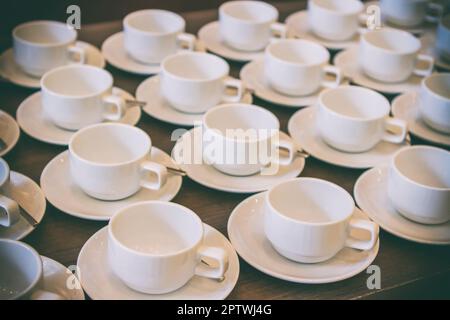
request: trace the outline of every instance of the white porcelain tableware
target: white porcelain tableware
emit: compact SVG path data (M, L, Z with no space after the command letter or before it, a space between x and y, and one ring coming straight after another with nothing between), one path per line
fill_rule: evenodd
M398 151L392 159L390 166L388 184L388 196L395 208L403 215L409 219L424 224L437 224L444 223L450 220L450 152L446 150L434 147L426 146L412 146Z
M191 34L184 33L186 23L182 17L171 11L150 9L132 12L125 17L123 21L124 35L124 47L128 54L139 62L150 64L160 63L166 57L175 53L181 49L186 48L194 51L196 38Z
M138 191L141 187L156 190L161 189L167 179L167 170L165 166L149 160L152 142L149 136L141 129L128 125L116 123L105 123L90 126L82 129L73 135L69 143L70 165L70 170L72 177L83 191L95 198L105 200L119 200L130 196Z
M12 150L17 143L19 139L20 135L20 129L16 121L6 112L0 109L0 138L2 141L2 148L0 148L0 157L5 155Z
M407 125L405 121L389 117L390 107L389 101L381 94L369 89L357 86L342 86L337 88L324 91L319 96L317 126L323 140L332 147L345 152L363 152L372 148L381 141L400 144L404 142L407 132Z
M16 223L20 218L20 212L19 206L17 202L4 195L2 191L3 187L9 184L10 176L10 171L9 167L7 163L4 159L0 158L0 226L6 227L10 227Z
M217 247L207 246L203 243L204 227L199 217L191 210L178 204L166 202L148 201L132 205L118 212L111 218L108 228L108 254L110 265L116 276L120 278L127 286L137 291L150 294L162 294L174 291L185 285L194 275L214 279L222 279L228 268L228 256L225 249ZM201 262L205 259L214 261L217 267L209 267Z
M379 81L391 83L402 82L409 78L412 74L423 77L430 75L433 70L434 60L431 56L419 53L421 46L421 41L411 34L405 31L387 28L369 31L361 35L359 54L359 62L364 72L370 77ZM420 63L427 64L425 68L419 67Z
M224 42L231 47L237 50L246 51L258 51L264 48L277 33L280 38L286 37L287 29L285 25L276 22L278 19L278 10L270 4L259 1L230 1L223 4L219 7L219 16L220 34Z
M427 21L432 22L436 22L443 13L443 7L438 3L427 0L379 0L380 8L380 12L384 20L394 25L405 27L413 27L421 24Z
M332 88L337 87L342 81L342 76L340 70L334 66L328 65L330 56L329 52L322 46L318 44L307 40L289 39L285 40L281 40L271 44L266 48L264 61L265 69L265 76L268 82L276 91L289 96L300 96L309 95L316 91L321 87ZM334 81L325 80L325 74L332 74L336 77Z
M63 23L55 21L32 21L20 25L14 28L12 33L13 39L13 45L14 59L23 71L38 78L51 69L65 65L72 62L85 63L86 59L86 51L82 48L76 46L77 31Z
M228 78L229 66L225 60L209 53L204 53L195 52L191 53L185 53L169 56L162 62L160 75L161 81L161 92L164 98L176 109L183 112L192 113L201 113L216 105L221 101L228 102L240 102L244 93L244 89L240 80ZM227 88L232 88L236 90L235 94L229 95L226 91Z
M450 50L449 46L450 40L450 14L447 14L446 16L442 18L438 26L438 28L436 32L436 40L435 44L437 52L440 58L447 62L450 61Z

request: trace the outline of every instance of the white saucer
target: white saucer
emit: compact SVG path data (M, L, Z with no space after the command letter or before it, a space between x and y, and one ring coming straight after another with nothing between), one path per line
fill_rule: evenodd
M422 53L430 55L434 58L434 62L437 67L444 69L448 71L450 70L450 61L447 61L442 58L438 53L435 47L436 39L436 37L435 32L426 32L420 39L422 44L421 51Z
M438 144L450 146L450 134L445 134L429 127L420 117L417 103L418 103L417 92L409 92L398 96L392 101L392 112L393 116L406 121L408 125L408 130L413 134L425 140Z
M124 32L119 32L112 35L105 40L102 45L101 51L107 62L116 68L128 72L143 75L148 75L157 74L160 70L160 63L150 64L146 64L133 59L129 56L125 50L124 45ZM196 51L206 51L200 40L196 44Z
M368 151L360 153L348 153L340 151L329 146L322 140L316 127L316 111L315 107L308 107L296 112L290 119L288 123L288 131L290 135L303 149L314 157L328 163L340 166L352 168L367 168L376 166L382 164L387 164L390 160L393 154L403 147L409 144L405 142L402 144L395 144L381 141L374 147Z
M292 14L285 21L290 31L294 36L299 38L316 42L322 45L331 50L341 50L349 47L358 43L359 41L359 34L357 34L350 39L341 41L333 41L318 37L311 31L309 26L307 13L306 9Z
M14 200L34 218L39 223L41 222L44 216L46 208L46 200L44 194L38 185L31 179L21 174L11 170L10 175L10 182L0 189L0 193ZM9 227L0 226L0 239L20 240L32 232L36 227L31 226L23 217L20 217L19 221Z
M366 212L371 219L378 224L385 230L399 237L416 242L428 244L450 244L450 222L438 225L427 225L414 222L404 217L395 210L391 204L387 194L388 166L383 166L370 169L360 176L354 186L354 197L359 207Z
M6 112L0 109L0 138L6 143L7 147L4 149L0 150L0 157L6 155L17 143L19 139L20 135L20 131L19 126L12 116Z
M23 72L16 64L13 57L13 49L11 48L3 52L0 56L0 76L8 80L17 85L32 88L40 88L40 78L31 76ZM76 46L87 50L87 64L103 68L105 67L105 61L100 51L94 46L88 43L81 41L77 41Z
M177 125L186 126L194 126L194 123L203 121L202 120L204 113L198 113L194 114L181 112L170 106L170 105L160 94L160 77L156 75L145 80L139 85L136 91L136 100L148 102L142 110L152 117L161 121ZM251 104L253 100L251 93L245 93L241 101L243 103Z
M344 248L334 257L324 262L311 264L304 264L295 262L283 257L274 249L264 233L264 220L265 192L251 196L244 200L234 209L229 218L228 223L228 235L231 242L238 253L245 261L260 271L274 277L288 281L299 283L308 283L312 284L329 283L343 280L354 276L363 271L371 264L378 254L379 246L379 239L373 249L369 251L361 251L349 248ZM366 215L357 209L354 216L359 218L368 219ZM356 237L364 238L365 232L355 233Z
M199 164L188 164L180 163L178 164L186 173L189 178L198 183L207 187L225 192L240 193L253 193L267 190L274 185L291 179L296 177L302 172L305 165L305 158L297 157L291 165L285 166L280 166L277 175L262 175L258 174L247 176L234 176L225 174L216 169L211 165L205 163ZM172 157L176 159L175 155L183 155L183 144L182 139L190 138L194 147L193 153L201 153L201 133L192 133L196 130L201 130L201 127L195 127L183 135L177 142L172 151ZM202 154L194 154L191 156L200 159L202 158ZM288 138L286 134L281 132L281 137ZM199 137L198 141L194 140Z
M72 289L68 288L67 283L69 279L69 283L73 284L73 282L68 278L73 276L72 272L67 268L60 263L50 258L41 255L41 257L43 264L43 290L58 294L64 298L68 300L85 300L85 296L83 290L75 287ZM79 281L76 278L75 281Z
M342 70L345 76L351 79L351 81L358 85L389 94L396 94L419 89L423 78L415 75L402 82L392 83L381 82L368 77L359 66L358 49L357 45L350 48L340 52L334 57L334 65Z
M47 143L59 145L68 145L69 140L76 131L66 130L57 126L47 118L43 111L43 108L41 102L41 92L40 91L31 95L22 102L18 108L16 114L17 120L22 130L30 136L36 139ZM124 117L119 122L131 125L136 125L141 117L141 111L139 105L128 109ZM130 94L123 90L118 88L113 88L113 93L119 94L127 99L134 100L134 97Z
M182 180L181 176L169 174L167 181L163 188L157 191L143 188L135 194L127 198L116 201L102 201L89 196L82 191L73 181L70 173L68 151L64 151L49 162L43 171L40 180L41 187L47 199L53 206L66 213L83 219L108 221L111 216L124 207L140 201L153 200L169 201L173 199L181 188ZM151 160L164 164L175 166L173 160L165 153L156 147L152 147L151 156Z
M226 45L221 39L219 28L219 21L215 21L209 23L205 25L200 29L198 33L198 37L204 44L207 50L218 55L230 60L242 62L245 62L260 58L264 56L264 50L258 51L240 51L232 48Z
M77 263L80 273L81 284L89 297L95 300L170 300L174 299L179 300L218 300L225 299L230 293L236 285L239 275L239 260L235 251L225 236L211 226L204 224L204 237L206 245L222 247L227 251L229 259L229 265L228 270L225 275L225 280L221 282L214 280L201 277L195 276L183 287L173 292L165 294L157 295L146 294L135 291L126 286L121 280L114 275L108 264L107 252L108 238L108 232L106 226L93 235L84 245L79 254Z

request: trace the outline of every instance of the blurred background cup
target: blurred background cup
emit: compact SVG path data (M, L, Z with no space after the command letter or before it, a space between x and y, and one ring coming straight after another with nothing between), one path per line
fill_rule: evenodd
M439 224L444 223L450 220L450 152L446 150L429 146L414 146L403 148L394 155L390 165L388 181L388 196L393 206L403 215L407 218L416 222L426 224Z
M411 27L419 25L426 21L433 22L437 22L442 15L444 10L443 5L429 0L380 0L380 5L382 18L388 22L398 26L407 27Z
M0 226L6 227L10 227L19 220L20 216L19 207L17 202L3 195L3 188L7 187L7 184L9 184L10 170L8 165L4 159L0 158Z
M221 37L225 43L236 50L247 51L258 51L263 49L269 44L270 40L277 37L284 38L287 36L287 29L285 25L277 22L278 18L278 10L273 6L267 3L260 1L231 1L223 4L219 7L219 17L220 33Z
M185 33L185 20L176 13L164 10L152 10L142 10L131 13L126 16L123 21L124 33L124 43L125 49L131 57L140 62L150 64L155 64L159 63L166 57L182 49L194 50L196 39L194 35Z
M450 13L442 18L438 26L436 36L436 49L438 54L440 58L445 60L446 61L450 61Z
M75 46L77 37L77 33L74 29L63 23L54 21L33 21L18 25L12 32L13 38L13 45L14 59L18 66L26 73L32 76L39 77L51 69L72 63L85 63L86 59L86 53L84 49Z

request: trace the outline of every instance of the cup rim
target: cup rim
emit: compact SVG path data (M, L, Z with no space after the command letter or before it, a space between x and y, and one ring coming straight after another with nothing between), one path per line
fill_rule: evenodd
M446 153L450 154L450 151L436 147L432 146L422 145L416 145L404 147L397 151L393 156L391 162L391 167L397 174L410 183L425 189L436 191L450 191L450 187L435 187L418 182L405 175L397 166L397 162L396 161L398 156L403 153L409 151L413 149L427 149L436 152Z
M350 16L355 15L363 11L364 7L364 5L359 1L356 0L352 2L355 3L355 11L347 12L337 12L328 8L324 7L317 3L313 0L312 0L308 2L310 3L310 4L325 11L329 14L332 14L338 16ZM356 5L357 6L359 7L357 11L356 9Z
M219 13L219 21L221 15L224 15L231 19L247 25L261 25L266 24L273 21L277 21L279 16L279 12L278 12L277 8L270 4L262 1L248 0L239 0L237 1L228 1L221 4L218 9ZM271 19L267 19L260 21L252 21L245 19L239 18L229 14L230 13L226 12L227 7L239 5L244 4L259 5L264 6L273 11L274 15Z
M386 97L374 90L367 88L358 86L350 85L343 85L336 88L332 88L324 90L319 94L318 100L318 104L329 112L338 117L344 118L344 119L353 121L362 122L368 122L382 119L389 115L390 109L390 105L389 101ZM375 95L381 98L385 102L386 108L384 115L364 118L353 117L339 113L332 109L324 103L323 99L325 95L329 94L335 91L340 91L345 89L358 90L367 92L368 94Z
M26 289L15 295L12 299L16 299L24 296L28 294L36 287L40 280L42 276L43 272L43 267L41 257L37 251L34 248L27 244L23 242L15 240L7 239L0 239L0 245L3 241L3 243L8 243L13 245L20 246L31 252L37 263L37 275L33 281L28 285Z
M2 158L0 156L0 166L3 166L5 170L5 174L3 178L3 179L0 180L0 187L1 187L8 181L10 170L8 163Z
M365 42L372 47L385 53L393 55L404 55L411 54L419 52L421 45L420 40L415 37L410 33L406 31L398 29L387 27L377 30L371 30L365 33L361 33L361 41ZM387 32L400 34L403 36L407 36L415 42L415 46L414 50L408 50L396 51L389 49L384 48L376 45L366 38L371 35L377 33L385 33Z
M130 205L125 207L118 211L113 215L109 221L108 226L108 233L113 240L123 249L139 256L159 258L166 257L171 257L179 255L187 252L191 250L201 244L203 239L204 231L203 223L198 215L192 210L184 206L177 203L157 200L149 200L147 201L141 201ZM140 251L130 248L124 244L117 238L112 230L112 224L117 220L120 215L124 214L124 212L131 209L135 207L142 206L153 205L155 204L162 205L166 206L175 207L182 210L192 216L196 222L200 227L201 232L200 233L197 240L193 244L175 252L157 254L153 253L148 253Z
M355 211L356 206L352 196L345 189L338 185L332 182L325 180L317 178L309 177L298 177L293 179L279 183L275 185L266 192L265 201L269 208L279 216L287 220L296 224L306 225L311 226L327 226L337 224L343 222L348 219L352 217ZM348 200L352 203L352 210L345 217L327 222L312 222L304 221L290 217L284 214L275 208L270 200L271 194L280 186L298 181L302 182L303 181L307 182L310 181L320 182L320 183L329 185L338 190L343 192Z
M422 87L429 93L439 100L450 101L450 99L437 93L433 90L430 87L428 83L429 80L433 78L440 77L445 78L445 77L449 79L450 81L450 72L446 72L442 73L434 73L422 79Z
M123 20L123 27L145 35L151 35L157 37L161 37L169 35L176 34L183 31L186 27L186 23L183 17L176 13L171 11L160 9L144 9L142 10L138 10L130 13L125 16ZM140 29L135 27L130 24L130 20L137 16L144 15L149 13L162 14L169 15L175 18L181 22L181 28L173 31L163 32L148 31Z
M107 90L113 87L113 78L111 74L107 70L94 66L85 64L81 65L76 64L74 65L67 65L58 67L51 70L45 73L42 77L40 81L41 87L41 91L46 91L52 94L52 95L67 99L82 99L94 97L103 94ZM88 94L82 95L69 95L60 93L53 90L49 88L46 84L47 79L52 76L56 73L72 69L89 69L101 73L107 77L108 77L108 82L103 89Z
M19 25L14 28L12 32L13 39L17 41L25 44L40 47L53 47L63 45L67 45L73 43L77 38L77 31L70 27L70 26L58 21L48 20L36 20L34 21L26 22ZM32 26L38 24L56 25L59 27L66 27L71 33L72 31L72 36L70 40L65 41L58 43L39 43L26 40L21 37L17 35L18 31L23 28Z
M150 153L152 146L152 142L150 136L143 130L137 127L126 124L120 123L115 123L99 123L87 126L81 129L74 133L69 142L68 147L70 155L76 157L80 161L92 166L111 167L121 166L131 164L141 159ZM107 163L96 162L86 159L78 154L74 149L73 144L75 140L82 134L89 130L99 127L108 127L106 126L117 127L121 127L129 129L144 135L148 140L148 148L141 155L130 160L125 161L121 162Z

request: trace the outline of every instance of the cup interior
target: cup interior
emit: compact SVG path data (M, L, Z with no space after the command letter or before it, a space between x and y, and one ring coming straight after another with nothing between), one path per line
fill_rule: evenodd
M402 175L411 181L426 187L437 189L441 189L450 190L450 172L449 168L450 158L450 152L434 147L417 146L403 149L394 157L394 167Z
M55 69L45 74L41 80L41 84L44 89L54 94L69 97L88 97L101 94L110 89L113 84L112 76L105 70L95 67L83 65L75 65L73 66L66 66Z
M172 255L191 248L198 244L201 240L203 235L203 226L201 221L195 213L188 209L177 204L160 202L145 202L128 207L121 211L112 218L109 226L111 234L121 244L128 249L141 254L150 255Z
M20 41L27 42L31 44L40 45L52 45L70 43L76 40L77 35L75 30L69 28L66 24L58 22L52 21L36 21L22 24L15 28L13 32L13 36Z
M9 175L9 167L5 160L4 161L1 157L0 159L0 187L1 187L5 184L8 179Z
M341 14L355 14L363 10L363 6L360 1L352 0L311 0L315 5L320 7L326 10Z
M175 33L184 30L185 22L183 18L176 14L172 12L163 10L141 10L132 13L126 16L124 20L126 26L143 32L157 34L162 34Z
M344 220L351 216L354 210L354 202L351 196L342 188L330 182L324 180L312 178L298 178L279 184L268 191L267 197L269 206L281 215L298 223L319 224L323 224L332 223Z
M310 41L304 40L281 40L276 42L269 45L267 49L270 55L275 58L284 62L291 63L298 65L316 65L323 64L328 62L330 56L328 51L320 45Z
M0 295L0 300L4 300L17 298L24 294L28 293L36 284L39 281L42 270L42 264L39 256L35 251L25 244L16 241L6 240L0 240Z
M244 22L261 23L277 20L278 16L278 12L272 5L265 3L261 1L231 1L226 3L221 6L220 11L225 14L236 19Z
M390 106L389 101L382 95L372 90L355 86L344 86L327 90L320 94L319 100L322 106L328 110L338 115L356 120L373 120L383 118L389 114Z
M366 33L362 36L367 42L376 47L390 53L399 54L408 54L413 53L419 51L421 44L419 40L411 34L405 31L385 28L385 29L371 31Z
M162 64L163 69L171 75L182 80L195 81L207 81L219 79L228 75L229 70L229 66L223 59L207 53L185 53L173 55L165 59Z
M437 74L434 74L428 77L423 80L424 86L430 91L436 95L444 99L450 99L450 73L441 73Z
M87 127L77 132L72 138L69 144L69 148L72 154L83 160L94 164L103 165L118 165L136 161L146 156L150 151L151 145L151 141L149 137L145 132L138 128L123 124L109 123L99 124Z

